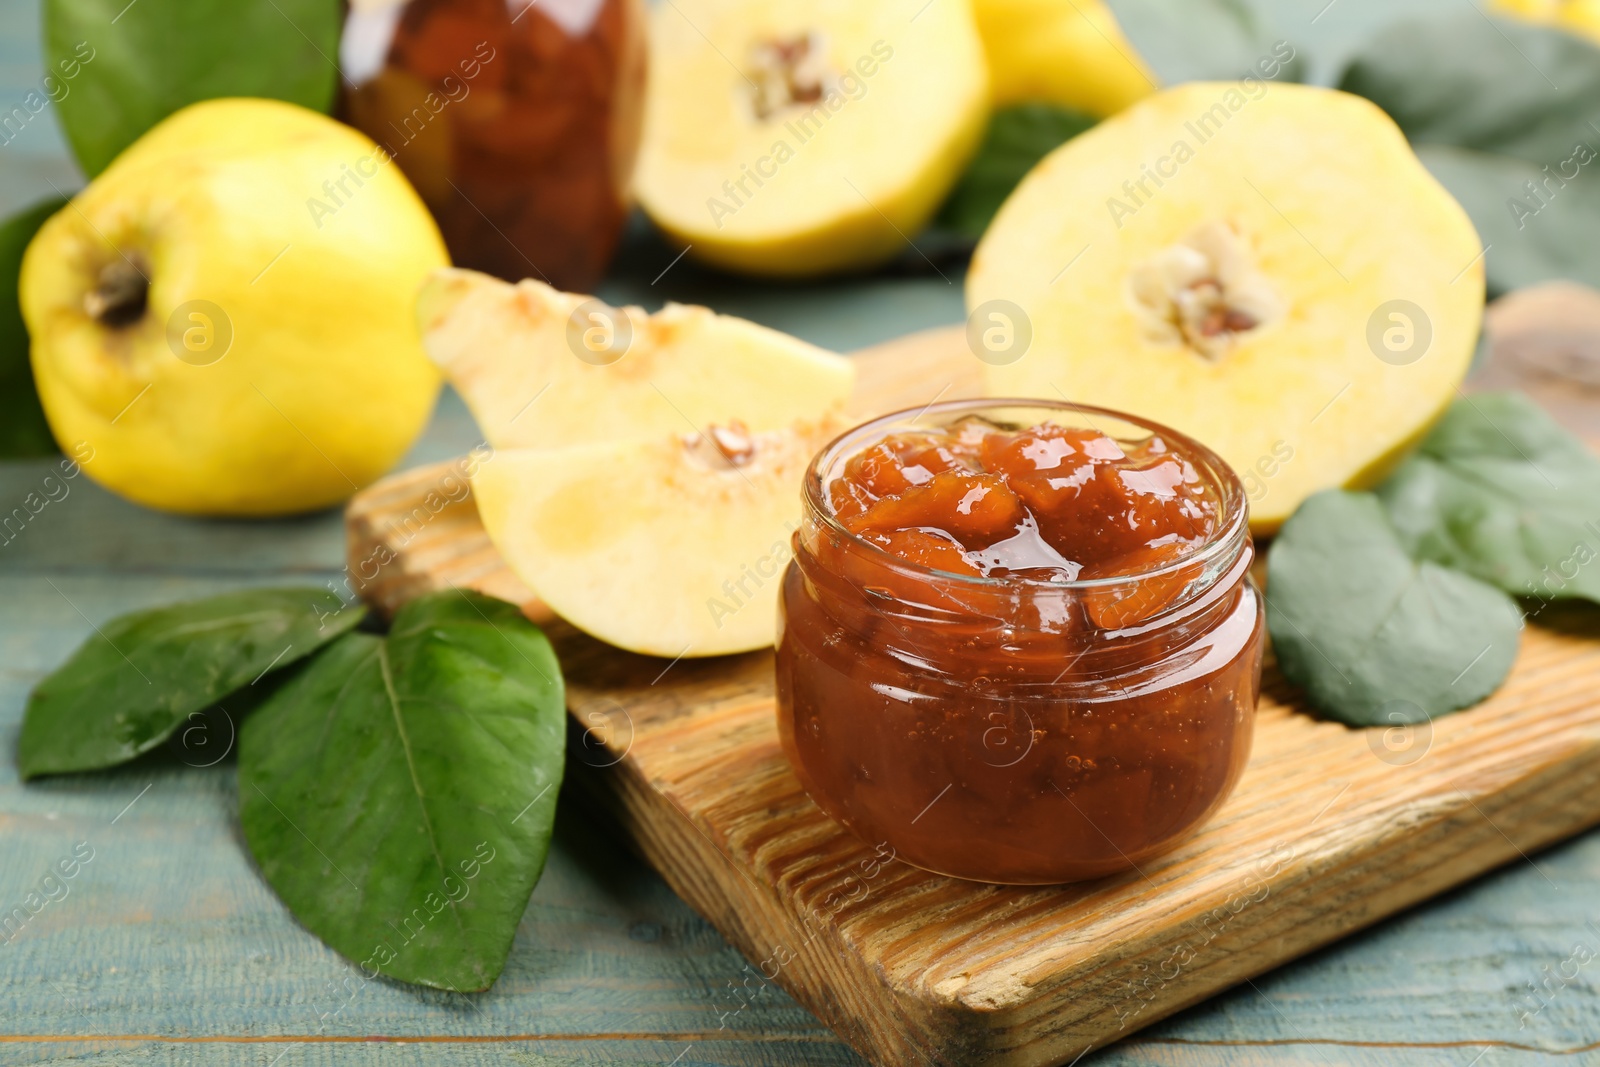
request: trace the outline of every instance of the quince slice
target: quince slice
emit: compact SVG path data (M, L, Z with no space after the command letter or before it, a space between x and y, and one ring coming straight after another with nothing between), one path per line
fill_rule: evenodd
M988 77L981 43L967 2L927 4L924 0L677 0L654 7L651 28L651 78L636 184L641 205L656 223L704 261L735 270L774 276L801 276L871 265L894 256L933 214L976 147L987 119Z
M555 612L583 631L626 650L667 657L701 657L771 646L775 639L777 593L801 516L801 483L812 456L847 426L831 417L758 434L736 423L708 427L706 432L547 449L499 451L473 474L472 484L482 522L506 563Z
M1371 485L1443 413L1469 367L1485 301L1482 247L1467 214L1421 164L1394 123L1372 103L1353 95L1308 86L1194 83L1153 95L1068 143L1041 161L1005 203L974 254L966 292L978 334L1010 343L982 353L991 395L1060 398L1124 410L1173 426L1210 446L1238 470L1249 495L1253 530L1271 532L1309 495L1326 487Z
M1101 117L1115 113L1156 90L1159 82L1122 30L1105 0L973 0L973 8L991 72L993 101L996 107L1039 100Z
M474 271L444 268L431 275L418 297L418 315L426 350L464 398L486 439L494 448L539 448L694 431L736 418L757 431L781 428L800 418L817 417L849 398L856 372L850 360L777 331L700 307L670 304L652 316L635 307L618 309L529 279L513 285Z

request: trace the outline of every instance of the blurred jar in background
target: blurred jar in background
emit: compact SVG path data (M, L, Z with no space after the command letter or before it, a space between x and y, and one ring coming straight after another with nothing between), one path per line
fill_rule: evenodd
M535 276L565 290L588 290L601 278L611 257L630 207L629 184L639 141L646 63L644 0L351 0L339 52L344 82L339 116L370 136L393 156L437 219L455 264L511 279ZM349 182L335 193L359 195Z

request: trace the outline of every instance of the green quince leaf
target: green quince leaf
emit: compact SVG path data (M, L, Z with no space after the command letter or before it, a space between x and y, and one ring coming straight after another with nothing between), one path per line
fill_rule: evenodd
M1543 599L1578 598L1600 601L1600 567L1590 566L1600 555L1600 459L1521 393L1476 393L1456 400L1413 455L1377 491L1405 548L1412 556L1464 571L1509 592Z
M401 608L386 639L362 633L346 635L321 653L249 718L241 732L239 754L240 816L246 840L266 880L305 927L362 968L363 973L461 992L487 989L500 974L548 851L564 761L565 729L564 690L554 653L544 634L508 603L459 591L425 596Z
M1427 561L1413 562L1374 494L1330 490L1311 496L1282 527L1268 552L1267 623L1280 668L1320 714L1356 727L1416 723L1475 704L1496 689L1516 657L1522 620L1517 606L1505 593L1477 579Z
M1564 30L1464 10L1443 16L1399 21L1381 31L1344 71L1338 87L1371 99L1395 119L1434 174L1465 206L1485 243L1489 292L1495 293L1558 277L1600 284L1600 104L1600 48Z
M194 715L310 653L361 622L365 609L345 606L332 592L311 588L246 590L126 615L100 626L63 666L42 681L28 699L17 755L22 777L99 769L120 764L158 746Z
M56 105L65 136L85 174L92 178L151 127L188 104L220 97L263 97L284 100L326 113L333 106L338 79L337 58L343 13L341 0L271 0L267 3L210 0L44 0L45 66L64 91Z
M1190 81L1239 79L1248 75L1269 80L1298 81L1303 79L1306 66L1294 47L1285 42L1270 18L1246 0L1109 0L1109 5L1122 29L1142 57L1165 86Z
M1541 163L1551 163L1570 152L1575 137L1598 135L1586 123L1600 116L1600 50L1583 39L1559 29L1506 18L1489 18L1465 8L1440 16L1404 20L1382 28L1345 70L1339 87L1366 97L1385 109L1414 143L1451 145Z
M1595 285L1600 279L1600 180L1571 182L1563 189L1536 164L1511 157L1444 145L1416 145L1419 158L1436 178L1455 196L1472 219L1486 252L1486 271L1489 291L1497 294L1555 279L1583 280ZM1600 165L1591 164L1597 173L1585 175L1600 179ZM1592 142L1600 149L1600 135Z
M28 337L21 313L18 294L22 254L38 229L67 202L63 198L53 197L29 207L0 223L0 457L23 457L55 454L57 448L38 398L31 368Z

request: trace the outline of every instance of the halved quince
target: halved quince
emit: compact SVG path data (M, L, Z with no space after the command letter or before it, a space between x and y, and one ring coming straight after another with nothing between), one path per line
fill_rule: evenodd
M656 223L707 262L753 273L793 277L869 265L900 252L938 206L978 143L988 113L987 73L981 44L967 2L824 0L677 0L654 7L651 29L651 84L636 182L640 203Z
M826 418L760 434L735 423L708 427L706 432L548 449L501 451L477 470L472 483L482 522L505 561L558 615L592 635L624 649L666 657L696 657L738 652L772 645L775 637L777 591L801 514L801 483L811 457L846 426Z
M973 10L988 59L993 101L996 106L1035 101L1047 102L1102 117L1115 113L1156 90L1158 81L1125 35L1105 0L973 0Z
M1196 83L1148 98L1061 147L1037 165L1003 206L975 253L968 281L968 304L979 317L1016 314L988 301L1011 301L1031 320L1032 342L1020 357L985 366L992 395L1069 399L1140 414L1193 435L1236 467L1250 495L1253 529L1268 533L1317 489L1370 484L1442 413L1469 367L1485 299L1481 244L1466 213L1422 166L1393 122L1364 98L1314 87Z
M701 307L671 304L651 316L636 307L619 309L527 279L515 286L476 272L444 268L428 278L417 301L425 349L465 399L487 441L496 449L552 447L701 430L711 423L739 419L756 431L786 427L798 418L815 417L846 401L856 375L852 361L776 331Z

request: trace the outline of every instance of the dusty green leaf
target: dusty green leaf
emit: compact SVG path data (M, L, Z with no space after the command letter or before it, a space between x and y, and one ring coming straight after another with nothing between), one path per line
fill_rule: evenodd
M0 224L0 458L55 454L57 449L39 402L31 369L28 337L19 306L18 289L22 255L34 235L47 219L63 206L65 199L55 197L38 203L12 216Z
M1472 219L1486 252L1486 273L1490 293L1497 294L1554 279L1572 279L1600 286L1600 181L1571 183L1557 195L1545 199L1529 194L1528 183L1538 185L1547 178L1539 165L1511 157L1442 145L1419 145L1418 156L1433 175L1453 194Z
M1372 99L1395 119L1431 170L1467 209L1488 249L1485 262L1492 294L1561 276L1600 285L1600 53L1600 49L1572 33L1463 10L1443 16L1405 20L1384 28L1347 67L1338 87Z
M332 107L337 86L337 57L343 5L337 0L271 0L266 3L212 0L44 0L45 65L66 92L55 103L64 133L83 171L92 178L157 122L190 103L221 97L264 97L284 100L324 112Z
M28 700L17 755L22 777L97 769L120 764L160 745L193 715L310 653L357 624L365 612L346 606L332 593L313 588L246 590L126 615L102 624L63 666L39 683Z
M1249 75L1273 80L1298 81L1304 76L1304 65L1294 48L1283 45L1281 33L1267 14L1244 0L1111 0L1109 4L1129 40L1164 85L1201 80L1233 80Z
M1440 16L1408 19L1383 27L1345 70L1339 88L1370 98L1387 112L1415 143L1451 145L1544 164L1568 154L1576 137L1596 137L1587 121L1600 116L1600 49L1571 33L1514 19L1493 18L1462 8Z
M548 639L509 603L454 591L418 599L400 610L387 638L351 633L330 646L246 721L239 741L240 816L247 841L266 879L304 927L372 975L459 991L486 990L499 975L547 855L564 760L565 722L563 685Z
M1413 556L1462 570L1514 594L1547 598L1600 598L1600 460L1528 398L1520 393L1478 393L1458 399L1416 451L1378 491L1405 546Z
M1499 686L1517 655L1521 614L1507 594L1470 576L1427 561L1413 562L1375 495L1332 490L1310 497L1281 528L1268 553L1267 623L1280 668L1319 713L1354 726L1421 722L1477 703Z

